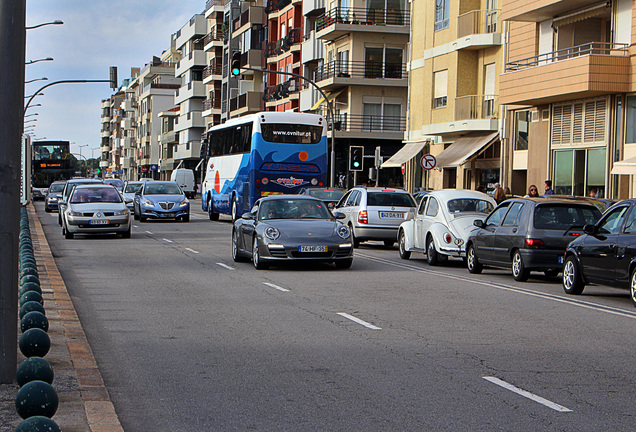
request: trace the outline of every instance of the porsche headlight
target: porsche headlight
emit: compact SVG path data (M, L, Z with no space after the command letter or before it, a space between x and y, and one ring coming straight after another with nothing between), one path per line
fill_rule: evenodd
M146 200L143 201L143 205L149 207L153 207L156 205L151 201L146 199Z
M342 225L337 228L337 233L341 238L346 239L350 237L350 232L348 228L346 226Z
M264 233L267 238L271 240L275 240L279 238L280 236L280 231L277 229L273 227L267 227Z

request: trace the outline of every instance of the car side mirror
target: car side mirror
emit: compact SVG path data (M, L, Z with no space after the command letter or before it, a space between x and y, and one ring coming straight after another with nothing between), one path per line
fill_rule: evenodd
M256 218L256 214L254 213L248 212L250 213L245 213L242 215L242 219L249 220L255 220Z
M586 234L595 235L597 231L596 230L596 225L589 224L584 226L583 230Z
M483 228L484 224L484 222L485 221L477 219L479 220L474 220L473 225L480 228Z
M346 217L347 216L343 213L338 211L336 211L332 213L334 217L334 218L339 219L345 219Z

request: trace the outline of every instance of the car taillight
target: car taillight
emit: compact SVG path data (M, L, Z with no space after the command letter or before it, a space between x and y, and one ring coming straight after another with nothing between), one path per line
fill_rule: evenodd
M540 239L536 239L528 238L525 241L526 245L529 246L544 246L544 242Z
M451 235L448 233L446 233L444 237L444 238L446 242L446 243L450 243L451 241Z
M358 217L358 223L364 224L368 224L368 215L366 210L363 210L359 212Z

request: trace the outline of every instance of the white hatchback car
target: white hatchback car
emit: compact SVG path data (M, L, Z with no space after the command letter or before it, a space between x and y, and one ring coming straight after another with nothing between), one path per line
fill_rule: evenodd
M451 256L465 258L466 254L465 245L470 232L474 227L473 222L477 219L483 220L496 206L495 200L490 196L481 192L469 190L446 189L431 192L424 196L418 207L415 217L402 223L399 228L398 234L399 252L401 258L406 259L410 258L411 252L421 252L427 254L427 260L430 265L435 265Z

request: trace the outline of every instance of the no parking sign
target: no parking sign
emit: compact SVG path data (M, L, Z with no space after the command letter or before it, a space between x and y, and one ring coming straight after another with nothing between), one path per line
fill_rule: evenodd
M425 154L427 155L422 156L420 163L423 169L428 170L435 168L436 164L436 157L430 154Z

